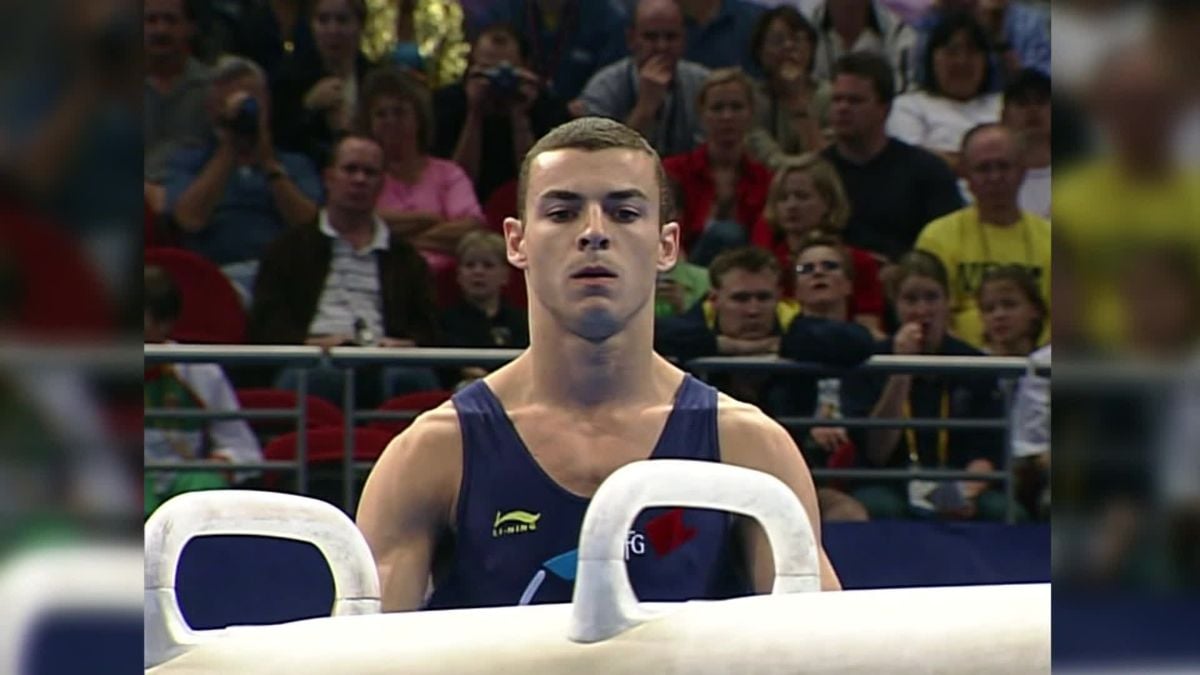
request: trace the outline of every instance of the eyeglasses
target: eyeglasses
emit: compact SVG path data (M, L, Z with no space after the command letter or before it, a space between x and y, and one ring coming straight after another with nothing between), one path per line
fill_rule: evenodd
M797 274L804 275L809 275L814 273L819 266L822 271L829 272L833 272L842 269L842 263L834 260L823 260L816 262L808 262L797 264L796 269Z
M744 303L752 300L756 300L763 303L775 301L775 293L772 291L760 291L756 292L746 291L740 291L730 294L729 298L733 301L739 303Z

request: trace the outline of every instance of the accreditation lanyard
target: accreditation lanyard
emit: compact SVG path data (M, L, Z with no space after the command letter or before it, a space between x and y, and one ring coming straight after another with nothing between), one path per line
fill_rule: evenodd
M937 431L937 456L940 467L946 467L948 460L948 449L949 431L943 427ZM916 431L913 427L909 427L904 430L908 448L908 452L911 466L916 466L920 465ZM944 383L941 389L940 406L940 419L949 419L949 394ZM907 397L903 404L903 414L905 419L912 419L912 406L910 401Z

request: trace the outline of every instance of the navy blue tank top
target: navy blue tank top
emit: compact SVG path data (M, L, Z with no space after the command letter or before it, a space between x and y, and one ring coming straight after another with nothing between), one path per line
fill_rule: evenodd
M590 500L571 493L551 479L534 459L492 391L481 379L453 396L461 427L464 460L452 557L437 579L427 609L570 602L572 595L581 522ZM733 538L732 515L705 509L657 508L642 511L626 539L627 570L634 590L641 601L674 601L727 598L750 593L741 553ZM688 374L677 391L675 402L659 440L649 457L720 461L717 426L717 392Z

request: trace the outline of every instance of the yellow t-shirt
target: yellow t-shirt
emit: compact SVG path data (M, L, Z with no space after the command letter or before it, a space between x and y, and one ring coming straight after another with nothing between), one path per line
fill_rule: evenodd
M1082 297L1088 300L1081 310L1088 337L1099 345L1119 349L1125 336L1125 324L1117 289L1122 264L1133 250L1142 245L1164 244L1194 248L1200 261L1200 173L1181 170L1169 178L1153 182L1137 181L1124 174L1111 160L1101 160L1055 178L1053 188L1053 213L1062 243L1072 249Z
M976 301L976 294L984 274L989 268L1003 264L1019 264L1025 266L1039 282L1043 296L1049 306L1050 296L1051 245L1051 223L1034 214L1025 211L1017 223L1005 227L982 223L977 208L970 206L930 222L922 231L916 243L916 248L926 250L940 258L947 270L950 287L951 330L961 339L978 348L983 346L983 327ZM1048 332L1043 332L1042 340L1048 338Z

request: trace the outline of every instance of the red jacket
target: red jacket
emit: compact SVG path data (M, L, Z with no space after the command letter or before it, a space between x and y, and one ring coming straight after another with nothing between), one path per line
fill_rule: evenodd
M681 187L684 202L678 205L683 250L688 251L703 232L709 220L716 195L716 188L712 176L706 142L689 152L668 157L663 160L664 169L667 175ZM735 218L747 231L748 240L752 228L759 220L764 208L772 174L767 167L744 154L736 194Z
M846 246L851 256L855 274L852 295L848 308L849 313L848 320L859 314L883 316L885 308L883 289L879 277L879 265L874 256L862 249L850 246ZM776 237L763 218L753 227L751 243L772 251L779 261L782 272L782 288L785 297L795 297L795 262L785 240Z

